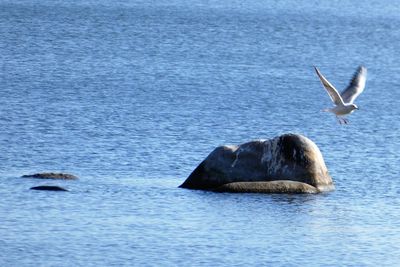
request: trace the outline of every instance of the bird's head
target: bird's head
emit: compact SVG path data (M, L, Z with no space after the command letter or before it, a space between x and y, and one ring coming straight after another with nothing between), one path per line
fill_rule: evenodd
M358 110L359 109L357 105L353 104L351 104L352 109L354 110Z

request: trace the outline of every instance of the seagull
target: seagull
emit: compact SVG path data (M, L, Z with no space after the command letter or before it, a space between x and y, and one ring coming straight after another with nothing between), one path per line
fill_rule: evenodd
M366 81L367 70L364 66L359 66L354 74L348 87L339 94L337 90L320 72L315 66L314 68L322 84L328 93L335 106L336 107L325 109L323 111L327 112L331 112L335 114L340 124L348 124L348 119L339 116L344 116L353 112L354 110L359 109L353 102L363 91L365 87Z

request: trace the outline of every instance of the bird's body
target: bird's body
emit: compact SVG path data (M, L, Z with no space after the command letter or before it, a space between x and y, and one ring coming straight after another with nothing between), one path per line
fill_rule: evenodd
M354 104L345 104L343 105L338 105L334 107L329 109L325 109L324 111L331 112L335 114L337 116L343 116L353 113L355 109L359 109L354 107Z
M334 86L324 77L316 67L314 67L316 72L324 87L328 93L332 101L336 105L332 108L326 109L323 111L331 112L335 114L341 124L343 123L347 124L348 120L342 117L351 113L355 110L359 108L353 103L357 96L361 94L365 87L367 71L365 67L360 66L357 70L352 79L349 85L340 95Z

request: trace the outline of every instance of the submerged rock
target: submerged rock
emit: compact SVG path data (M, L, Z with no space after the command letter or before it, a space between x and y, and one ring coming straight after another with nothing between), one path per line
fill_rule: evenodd
M58 186L50 186L45 185L41 186L38 186L29 188L32 190L39 190L56 191L68 191L68 190Z
M75 176L70 174L60 173L55 173L49 172L51 173L39 173L28 175L23 175L22 178L29 178L48 179L57 179L70 180L74 180L79 178Z
M236 146L222 146L215 149L190 175L180 187L184 188L193 189L210 190L222 192L248 192L271 193L316 193L326 191L334 190L334 186L325 164L321 153L317 146L309 139L301 135L293 134L286 134L269 140L261 140L253 141Z
M319 192L316 187L310 185L302 182L291 181L287 180L280 180L282 181L276 180L278 181L262 182L236 182L225 184L212 190L220 193L221 192L244 193L317 193Z

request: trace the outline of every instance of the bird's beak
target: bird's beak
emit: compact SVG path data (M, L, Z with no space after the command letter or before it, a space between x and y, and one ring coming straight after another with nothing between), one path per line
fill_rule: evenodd
M361 108L358 107L355 109L359 110Z

